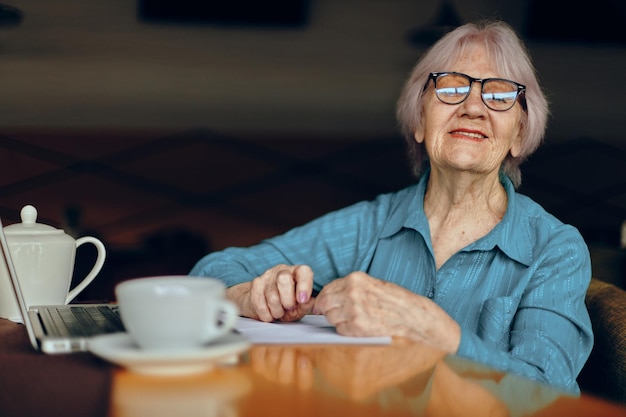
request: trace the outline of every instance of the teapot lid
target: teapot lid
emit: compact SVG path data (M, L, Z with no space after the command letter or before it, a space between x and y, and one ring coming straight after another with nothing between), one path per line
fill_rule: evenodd
M4 228L5 233L13 235L38 234L57 234L64 233L64 231L51 226L36 222L37 216L37 211L35 207L31 205L26 205L21 209L20 215L22 222L6 226Z

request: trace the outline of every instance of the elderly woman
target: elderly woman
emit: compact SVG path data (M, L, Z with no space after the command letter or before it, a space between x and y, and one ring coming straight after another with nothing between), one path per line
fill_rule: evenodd
M398 117L408 142L417 184L335 212L249 248L231 248L203 257L190 274L220 278L229 286L228 297L238 305L242 315L265 321L294 321L311 312L325 315L341 334L359 336L392 335L427 343L442 350L578 393L576 378L591 350L593 338L584 299L591 275L590 256L579 231L545 212L538 204L514 190L520 183L520 163L538 147L544 134L548 108L525 47L510 27L498 21L464 25L439 40L416 65L399 100Z

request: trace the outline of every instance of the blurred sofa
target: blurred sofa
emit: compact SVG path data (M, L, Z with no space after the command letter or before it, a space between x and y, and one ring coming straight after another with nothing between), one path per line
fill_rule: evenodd
M613 284L593 278L587 293L586 302L591 319L595 338L594 347L591 354L578 379L581 389L618 402L626 403L626 291Z

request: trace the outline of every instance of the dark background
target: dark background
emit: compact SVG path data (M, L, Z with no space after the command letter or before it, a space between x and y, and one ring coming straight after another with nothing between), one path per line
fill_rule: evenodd
M412 181L394 118L394 105L406 76L423 51L448 27L485 17L501 17L513 25L526 41L553 109L545 144L523 167L523 191L559 218L578 227L590 245L595 276L623 285L626 267L619 234L626 215L626 145L623 139L626 89L626 4L617 0L599 0L586 7L571 7L569 2L525 0L416 1L412 0L208 1L46 0L14 0L5 3L21 10L21 20L0 19L0 214L6 224L18 221L22 205L35 204L41 220L79 236L89 234L102 238L110 254L102 274L82 298L110 298L115 281L150 274L185 273L202 254L232 245L250 245L329 211L407 185ZM86 249L78 253L80 276L91 255Z

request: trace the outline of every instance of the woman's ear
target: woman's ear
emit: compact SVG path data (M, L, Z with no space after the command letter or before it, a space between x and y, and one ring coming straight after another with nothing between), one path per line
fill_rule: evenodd
M512 157L517 158L521 153L522 144L522 140L520 135L519 134L512 144L510 149L510 153Z
M414 137L417 143L421 143L420 144L424 142L424 131L421 127L417 127L414 133Z

